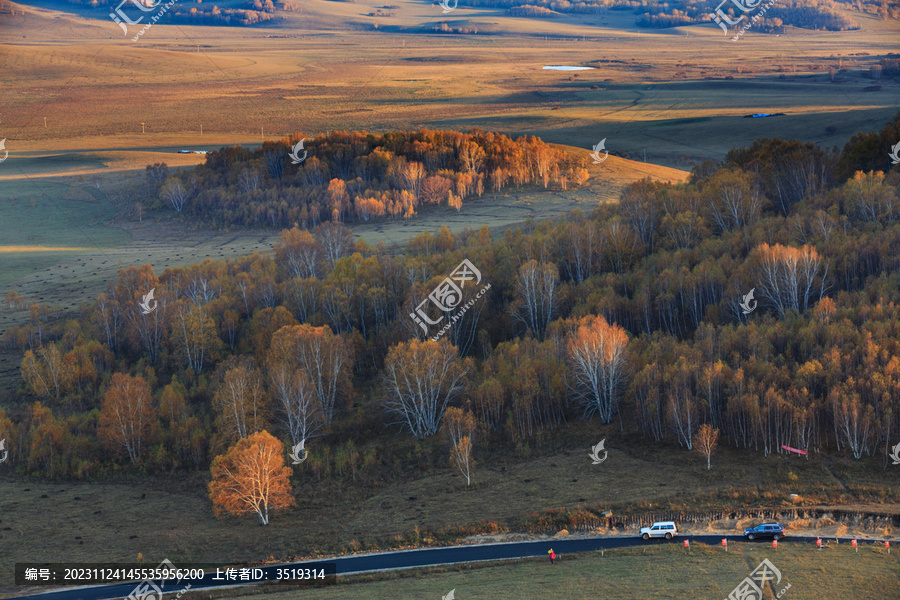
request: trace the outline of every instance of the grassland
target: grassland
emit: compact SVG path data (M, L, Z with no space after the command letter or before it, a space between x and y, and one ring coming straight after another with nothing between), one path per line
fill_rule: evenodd
M0 14L0 67L6 75L4 100L0 130L11 156L0 165L0 246L26 246L29 251L5 252L0 291L12 290L68 308L90 300L113 275L118 262L149 262L161 268L183 264L179 259L228 256L269 246L272 232L203 235L194 224L150 218L155 224L133 223L134 187L146 163L167 162L170 167L196 165L203 158L175 153L182 148L210 149L230 144L251 144L299 131L307 135L336 129L481 128L516 134L536 134L551 142L586 151L604 137L611 153L637 162L609 160L593 169L591 187L574 193L540 195L512 193L488 197L459 213L432 211L406 224L378 224L357 229L370 242L398 243L439 225L502 228L529 218L548 217L616 198L623 185L645 175L675 181L685 174L659 169L660 165L686 170L706 158L721 158L728 149L764 136L799 137L827 146L840 145L857 131L880 128L897 110L898 82L881 80L882 91L866 93L868 67L894 49L899 24L853 13L863 29L837 33L790 30L785 36L749 35L736 44L725 40L717 28L703 26L639 32L630 14L564 16L550 21L510 18L504 11L461 8L444 17L437 6L411 0L399 0L390 17L367 16L381 5L373 0L351 3L309 0L301 13L279 13L280 20L265 28L195 27L158 22L139 42L130 42L102 10L35 2ZM491 35L434 35L429 28L442 21L476 24ZM545 64L579 64L596 68L575 74L541 70ZM749 120L741 116L759 111L789 113L783 117ZM0 330L23 315L0 314ZM46 246L84 249L47 252ZM827 69L839 69L832 84Z
M833 546L819 552L809 545L782 544L776 552L763 544L730 544L727 555L721 548L693 544L689 554L679 545L624 549L561 557L552 567L546 560L523 560L502 565L465 567L373 577L367 581L303 590L302 596L311 600L355 600L362 597L372 600L385 600L441 597L452 589L460 600L487 600L499 598L573 600L603 599L634 600L700 598L714 600L726 597L765 557L783 573L781 583L766 588L764 599L770 600L790 584L782 597L786 600L815 600L845 598L864 600L887 600L894 598L900 571L900 554L888 555L883 548L865 546L855 555L849 544ZM277 592L275 587L262 594L250 587L224 593L231 599L249 599L286 600L297 597L297 592Z
M673 446L650 446L640 439L587 423L580 423L532 441L518 452L500 449L491 454L478 453L474 485L467 489L448 466L403 474L389 481L352 481L349 477L320 481L298 477L296 482L297 508L275 516L270 527L259 527L253 517L214 519L205 491L205 475L134 478L112 476L109 481L57 483L0 478L0 591L10 589L3 573L11 573L14 561L57 561L61 555L74 562L137 560L139 553L149 560L192 562L216 560L250 561L268 557L276 560L453 540L473 533L470 524L494 522L499 532L516 531L527 515L558 507L612 510L616 515L684 510L720 510L743 506L791 507L789 493L800 493L803 506L841 505L850 510L872 510L893 515L900 510L900 474L872 459L857 461L836 459L827 467L821 458L789 459L723 449L707 472L704 459ZM437 443L418 444L397 436L395 453L422 457L443 452ZM602 468L591 466L586 454L590 444L605 436L610 453ZM696 533L737 533L747 522L728 520L686 530ZM801 524L806 530L823 535L844 535L856 533L830 521ZM896 535L895 531L880 528L860 535Z
M7 97L2 126L12 155L3 170L14 167L24 154L45 150L155 149L173 142L201 147L223 143L250 143L296 131L309 134L336 129L479 128L540 135L549 141L587 149L604 137L612 153L630 153L655 163L683 167L763 136L801 137L827 146L840 145L859 130L881 126L896 111L897 81L882 80L880 92L866 92L868 67L896 49L897 22L852 13L864 27L854 32L816 32L790 29L785 36L751 35L737 43L726 41L716 27L700 26L651 31L636 31L630 14L565 17L548 21L511 18L499 11L458 9L448 19L432 4L401 0L389 21L364 16L381 5L377 2L340 3L310 0L302 15L283 14L284 21L269 28L223 28L157 24L137 43L124 38L102 10L92 19L28 7L26 14L2 15L0 67L9 74L7 87L33 92ZM491 35L457 36L428 34L429 27L443 20L493 26ZM573 64L597 67L577 74L540 70L545 64ZM786 117L749 121L740 118L752 112L787 112ZM830 66L840 69L833 84L827 75Z

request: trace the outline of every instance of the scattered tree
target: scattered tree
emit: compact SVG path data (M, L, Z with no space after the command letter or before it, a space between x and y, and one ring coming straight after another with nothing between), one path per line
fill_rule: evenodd
M240 440L223 455L214 458L211 468L212 480L209 484L209 494L216 516L220 517L225 513L237 515L256 513L262 526L269 525L269 512L288 508L296 504L291 492L290 477L292 469L284 464L284 451L283 444L266 431L260 431Z
M710 468L710 462L711 456L717 449L719 434L719 430L712 427L709 423L702 424L694 437L695 451L706 457L708 471Z
M451 444L451 453L450 462L466 480L468 487L471 483L472 471L475 464L472 458L472 446L476 428L476 419L472 413L456 407L449 407L446 412L444 419L444 430Z

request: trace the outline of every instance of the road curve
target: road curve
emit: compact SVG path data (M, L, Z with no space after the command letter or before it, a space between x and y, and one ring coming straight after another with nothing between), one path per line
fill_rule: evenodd
M332 559L301 562L261 567L270 579L275 579L275 570L279 568L319 568L326 563L335 564L337 575L345 575L379 571L464 563L545 556L551 547L559 555L617 548L665 543L683 544L683 540L711 545L720 545L723 538L730 542L746 542L743 536L727 535L683 535L671 540L664 539L645 541L636 536L618 536L569 539L559 538L522 542L481 544L394 551L338 557ZM127 597L134 591L136 582L120 584L106 584L56 590L11 597L38 600L104 600ZM191 583L191 591L219 587L231 587L259 584L230 581L213 581L214 573L207 573L201 582ZM815 543L817 537L805 536L789 536L781 539L779 543ZM165 582L165 593L180 591L184 587L173 580ZM884 544L884 539L858 539L860 544ZM848 543L852 538L838 538L826 537L824 541L835 539ZM753 543L769 544L771 540L761 540Z

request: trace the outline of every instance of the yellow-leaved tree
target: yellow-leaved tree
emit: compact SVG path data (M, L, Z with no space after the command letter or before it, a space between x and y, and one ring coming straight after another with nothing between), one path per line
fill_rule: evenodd
M215 458L211 466L212 480L209 484L209 493L216 516L221 516L226 513L237 515L256 513L262 526L269 524L269 511L289 508L295 504L291 491L290 479L291 469L284 464L284 451L282 443L266 431L260 431L241 439L223 455Z
M472 445L477 426L476 419L472 412L454 407L449 407L444 416L444 430L451 443L451 451L450 462L466 480L468 487L471 482L472 473L475 464L472 455Z
M694 437L694 450L707 458L707 469L710 470L710 460L711 456L717 449L719 434L719 430L708 423L700 426L699 430Z

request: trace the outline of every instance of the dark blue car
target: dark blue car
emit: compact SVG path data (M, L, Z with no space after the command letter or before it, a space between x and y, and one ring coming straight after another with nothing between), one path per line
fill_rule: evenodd
M746 529L744 531L744 535L748 540L752 540L766 537L770 537L776 540L784 536L784 529L782 525L777 523L764 523L755 527Z

